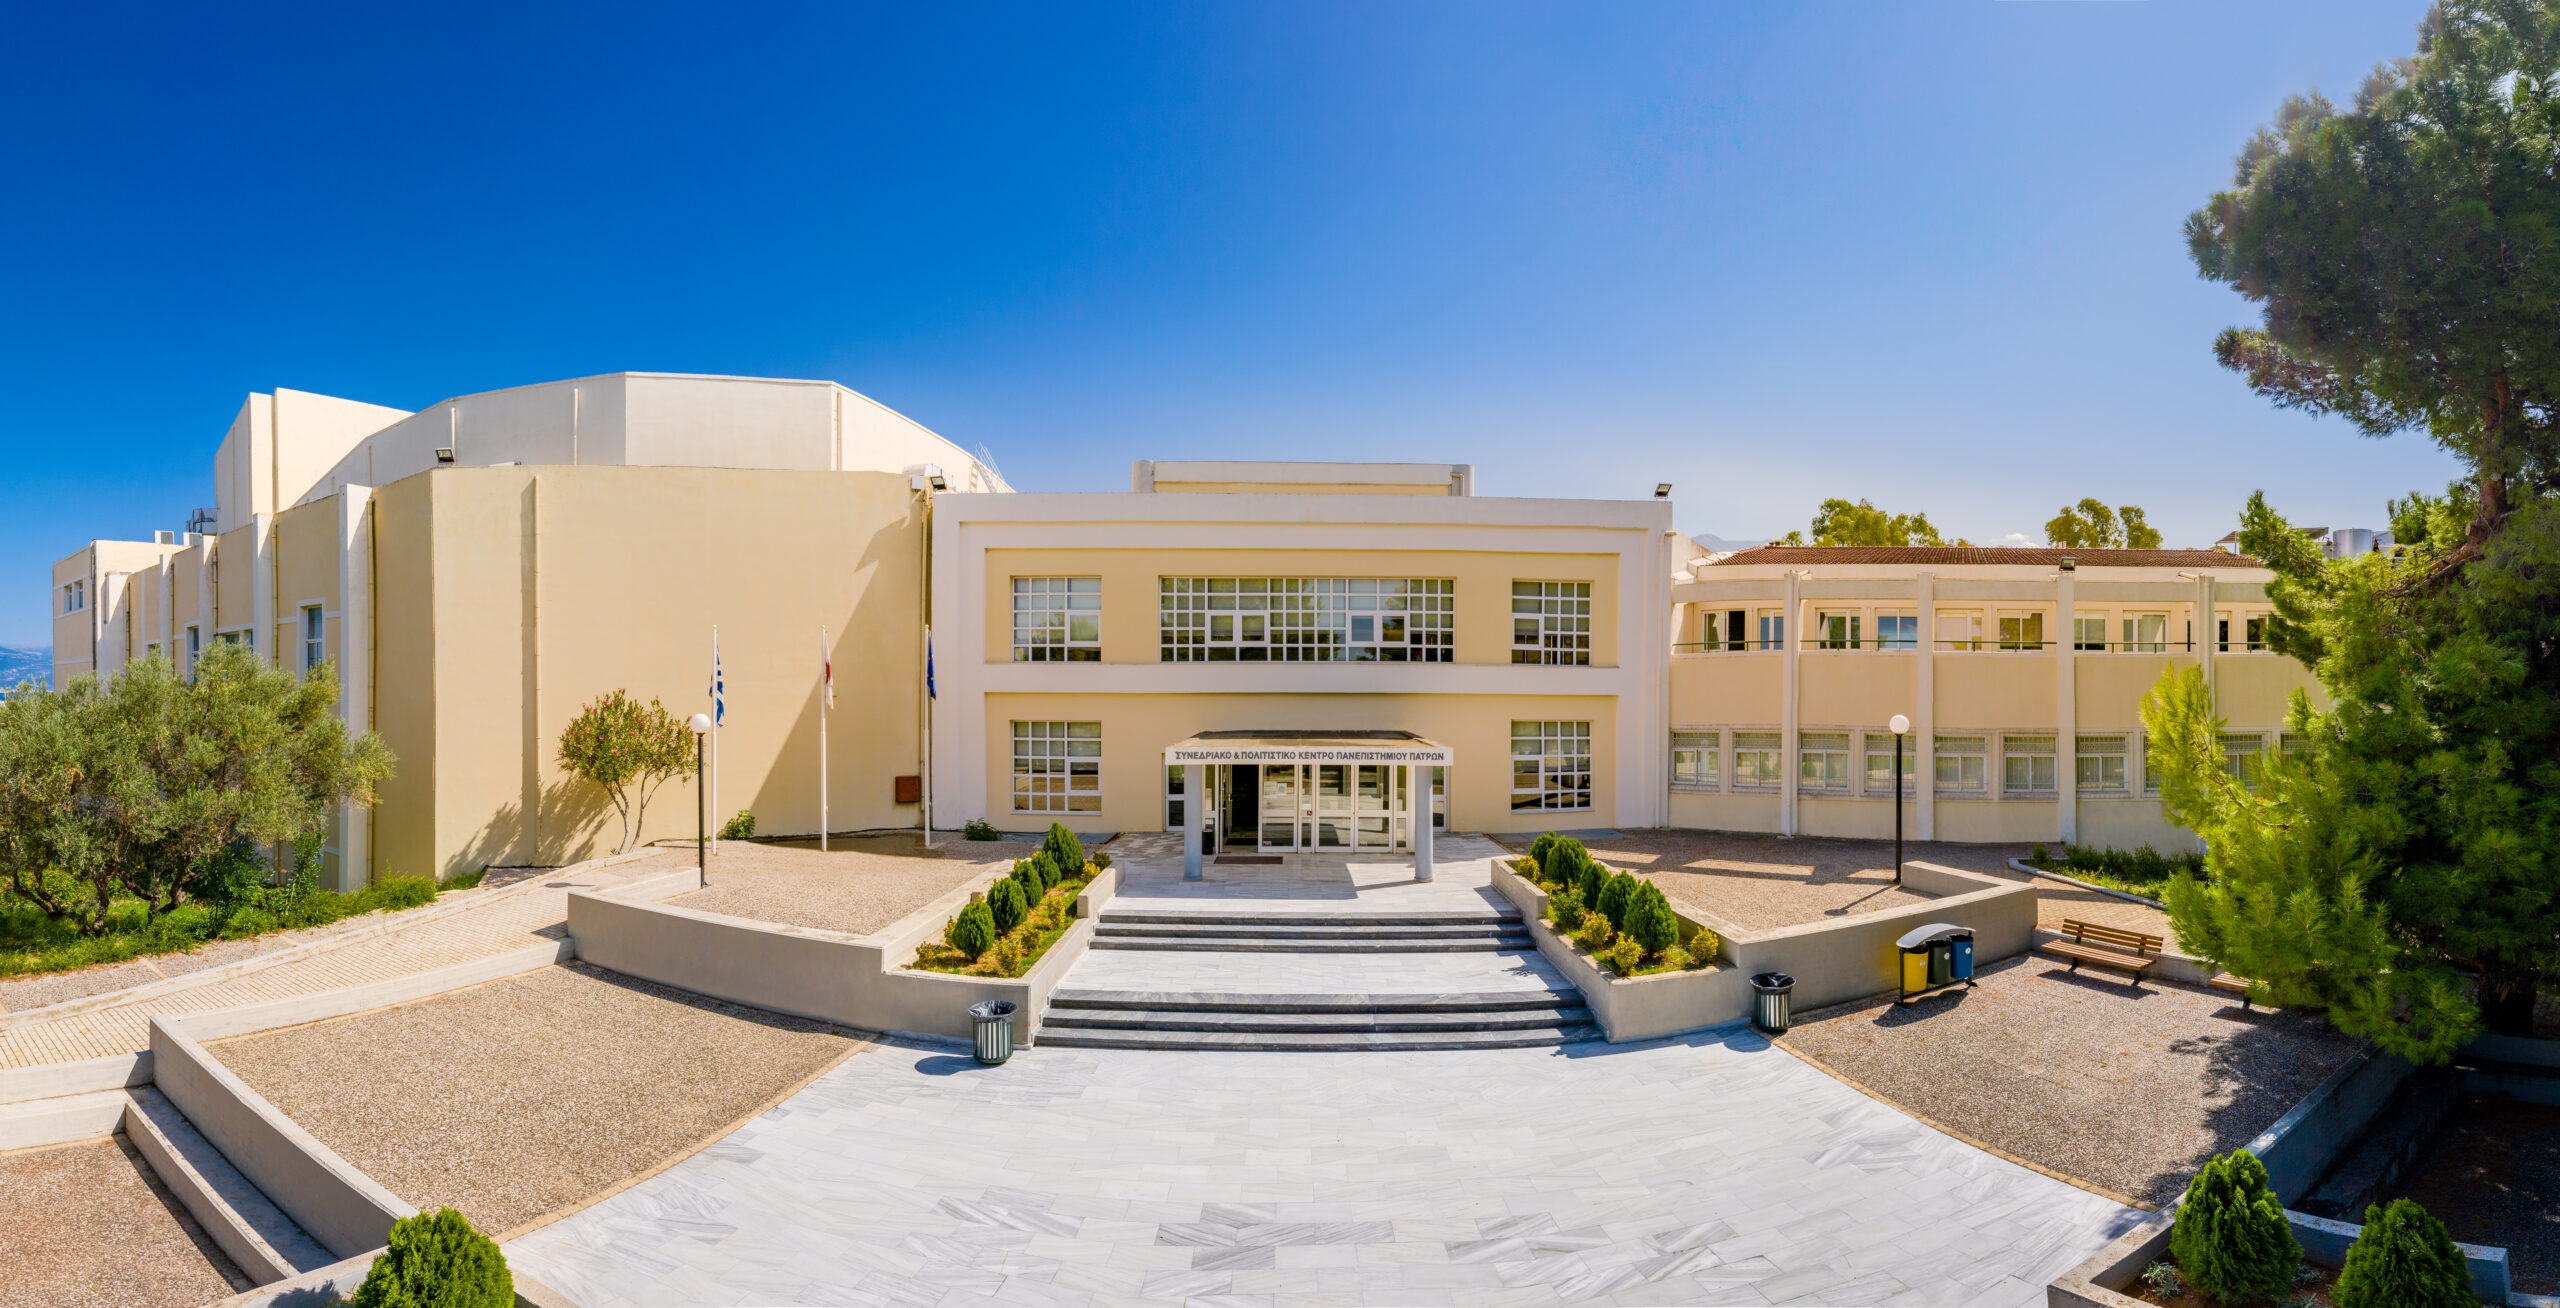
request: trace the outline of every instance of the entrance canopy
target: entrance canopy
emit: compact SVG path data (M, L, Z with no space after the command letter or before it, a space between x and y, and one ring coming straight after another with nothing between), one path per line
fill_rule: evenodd
M1352 763L1450 766L1455 760L1451 748L1404 731L1237 730L1204 732L1166 748L1167 765L1232 764Z

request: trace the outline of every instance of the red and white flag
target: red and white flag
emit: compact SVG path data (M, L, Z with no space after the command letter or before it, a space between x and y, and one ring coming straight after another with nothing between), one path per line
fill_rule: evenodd
M833 708L832 672L831 661L827 647L824 627L820 633L820 649L822 672L822 683L825 705L829 708Z

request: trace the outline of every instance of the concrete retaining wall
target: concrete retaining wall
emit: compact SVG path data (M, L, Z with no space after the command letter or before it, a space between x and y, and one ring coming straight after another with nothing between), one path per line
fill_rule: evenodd
M2343 1149L2354 1140L2414 1068L2406 1060L2367 1047L2330 1075L2247 1146L2267 1169L2270 1187L2286 1205L2299 1200L2316 1182Z
M1774 971L1794 977L1793 1008L1799 1012L1898 989L1898 938L1916 926L1940 922L1974 929L1978 965L2022 953L2034 944L2036 905L2033 885L1924 863L1906 864L1904 883L1913 890L1943 896L1930 903L1759 933L1722 932L1724 961L1710 969L1633 978L1616 978L1543 920L1548 895L1514 871L1508 858L1493 864L1494 885L1528 920L1541 953L1579 988L1611 1042L1649 1038L1744 1020L1751 1011L1750 975ZM1684 934L1702 924L1682 914Z
M691 872L673 889L653 881L602 893L573 892L568 898L569 929L581 959L611 970L744 1004L869 1030L965 1039L974 1034L965 1010L981 1000L1012 1000L1017 1044L1028 1044L1052 988L1087 946L1095 930L1094 913L1117 893L1120 874L1117 868L1102 870L1086 888L1074 923L1024 977L1007 979L963 976L907 969L916 949L1002 871L990 871L877 934L859 937L698 911L651 901L692 887Z

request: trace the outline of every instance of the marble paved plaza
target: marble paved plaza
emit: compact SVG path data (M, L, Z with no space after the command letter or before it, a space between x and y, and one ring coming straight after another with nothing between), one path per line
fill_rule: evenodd
M507 1245L511 1262L594 1308L710 1304L1488 1304L1601 1303L2042 1304L2045 1284L2143 1215L1955 1141L1838 1083L1744 1030L1632 1045L1415 1053L1266 1053L1027 1049L993 1070L937 1046L887 1044L857 1055L724 1140L647 1181Z

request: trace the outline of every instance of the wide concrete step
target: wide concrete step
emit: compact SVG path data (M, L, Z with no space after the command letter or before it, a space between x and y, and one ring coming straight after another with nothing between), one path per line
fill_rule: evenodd
M1098 925L1198 925L1387 927L1466 926L1498 922L1515 924L1522 920L1519 913L1491 908L1479 911L1333 913L1235 912L1212 910L1165 910L1106 907L1099 916Z
M1294 1032L1112 1030L1056 1029L1043 1025L1035 1043L1042 1046L1173 1051L1263 1051L1336 1052L1421 1051L1511 1048L1551 1046L1601 1039L1598 1027L1585 1025L1522 1031L1396 1032Z
M1192 992L1074 989L1063 987L1051 992L1050 1011L1086 1009L1116 1010L1139 1009L1173 1013L1289 1014L1512 1013L1583 1007L1584 1000L1572 991L1530 990L1440 994L1400 993L1257 994L1234 992Z
M1398 1013L1350 1012L1319 1014L1276 1014L1125 1009L1052 1009L1043 1018L1042 1041L1061 1030L1111 1031L1220 1032L1247 1034L1311 1034L1517 1032L1551 1031L1590 1025L1591 1015L1585 1006L1505 1012L1435 1011Z
M1121 937L1096 933L1089 947L1099 950L1140 950L1239 953L1326 953L1373 954L1463 952L1514 952L1534 950L1534 941L1526 934L1446 939L1407 937L1280 938L1224 936L1160 937Z
M1269 924L1251 921L1154 923L1126 923L1105 918L1097 924L1096 935L1118 939L1206 937L1284 939L1465 939L1492 936L1524 936L1527 928L1517 920L1489 920L1458 924L1338 925Z

